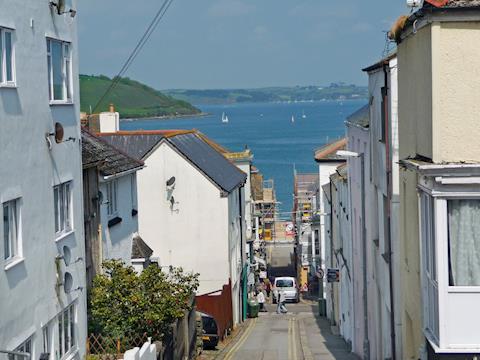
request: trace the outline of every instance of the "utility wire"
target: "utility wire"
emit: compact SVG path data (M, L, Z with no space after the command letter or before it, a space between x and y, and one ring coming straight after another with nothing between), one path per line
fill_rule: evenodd
M174 0L164 0L164 1L152 20L144 33L129 56L116 76L114 77L112 82L105 92L98 101L91 112L94 113L100 105L113 89L117 86L121 79L140 52L148 41Z

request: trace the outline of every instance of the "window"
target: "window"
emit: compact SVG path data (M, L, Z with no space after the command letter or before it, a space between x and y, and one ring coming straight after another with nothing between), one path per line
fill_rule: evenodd
M107 214L110 216L116 215L118 210L117 209L117 199L118 181L116 180L112 180L106 184L107 186Z
M13 33L11 30L0 28L0 85L15 85L14 70L14 54L13 37Z
M47 39L47 53L48 75L49 95L50 101L70 102L72 101L71 70L71 51L69 43L51 39Z
M71 183L67 182L54 187L54 196L55 218L55 231L57 235L60 235L68 232L72 230L70 205L71 199Z
M76 345L75 330L75 306L76 305L72 304L59 314L57 318L58 328L58 342L56 345L56 351L58 355L58 358L62 358L66 354L70 352Z
M50 344L51 346L50 339L50 328L49 323L42 328L43 347L43 353L50 353Z
M4 259L9 260L20 256L19 237L19 199L3 203L3 229L4 251Z
M426 193L422 193L421 197L422 225L421 223L422 238L425 253L424 255L425 269L429 278L434 281L437 281L436 254L435 231L434 233L435 225L434 199Z
M26 353L31 354L32 348L32 339L30 338L24 342L16 348L13 350L16 352ZM25 356L15 355L9 354L8 357L9 360L25 360L28 358Z
M136 174L132 174L131 177L131 195L132 205L132 209L137 209L137 187Z
M449 264L449 286L480 286L480 199L456 199L447 201L448 215L448 242Z
M381 94L382 98L381 103L381 118L380 131L381 131L379 140L382 142L386 142L386 126L385 122L387 118L387 105L388 107L387 98L387 88L382 86L381 90Z

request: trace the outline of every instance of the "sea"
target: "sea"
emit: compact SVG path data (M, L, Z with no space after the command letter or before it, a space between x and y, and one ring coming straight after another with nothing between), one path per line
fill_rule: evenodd
M273 179L280 210L279 217L289 219L293 204L293 186L294 170L298 173L318 173L318 165L314 159L314 150L345 135L345 119L364 105L366 100L347 100L345 101L331 101L276 103L240 103L225 105L197 105L207 116L170 119L143 119L121 120L121 130L186 129L197 129L221 145L232 151L240 151L248 147L253 153L253 163L263 174L265 179ZM229 123L222 123L222 112L228 116Z

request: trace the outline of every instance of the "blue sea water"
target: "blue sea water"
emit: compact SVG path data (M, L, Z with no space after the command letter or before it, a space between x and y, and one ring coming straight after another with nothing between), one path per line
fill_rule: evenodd
M293 190L293 177L294 167L298 173L317 172L318 168L313 156L315 149L346 134L344 122L347 116L351 114L364 105L365 100L308 102L296 103L250 103L226 105L196 105L204 112L211 114L203 117L165 120L161 119L145 119L121 121L121 130L186 129L198 129L218 143L232 151L240 151L247 145L252 151L254 155L254 165L260 169L266 179L270 178L274 179L277 197L280 202L281 217L288 218L287 212L292 210ZM229 123L224 125L221 121L222 111L229 116ZM295 123L291 122L291 116L295 116ZM302 118L303 112L307 118Z

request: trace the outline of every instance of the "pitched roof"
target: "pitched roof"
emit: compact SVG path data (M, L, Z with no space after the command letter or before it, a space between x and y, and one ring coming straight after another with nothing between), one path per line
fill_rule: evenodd
M369 105L367 104L361 108L354 112L354 113L347 117L347 123L360 126L360 127L367 128L369 127L369 118L370 114Z
M246 181L247 175L240 170L222 154L228 153L228 151L204 135L195 130L159 130L157 131L122 131L114 133L103 133L99 135L108 142L113 145L120 148L131 156L142 160L146 159L162 140L166 141L170 144L220 188L225 192L229 193L238 186Z
M153 251L138 234L137 235L133 237L132 244L132 253L131 258L134 259L146 259L150 258L153 253Z
M135 158L144 160L163 138L184 132L180 130L161 130L145 131L142 130L138 131L120 131L112 133L99 133L98 136L100 136L112 145L122 150L129 155Z
M239 169L228 160L223 155L204 140L205 136L196 132L194 133L187 133L169 137L166 140L195 165L201 171L223 190L229 193L237 187L245 182L247 175Z
M82 128L82 158L83 168L98 167L102 174L108 176L113 175L127 171L141 168L144 165L142 161L136 159L124 153L120 150L111 145L102 139L94 135L84 128Z
M347 141L346 137L336 141L325 145L319 148L315 151L315 155L314 157L317 162L340 161L345 161L345 159L341 157L337 156L336 152L339 150L344 150L346 147Z

